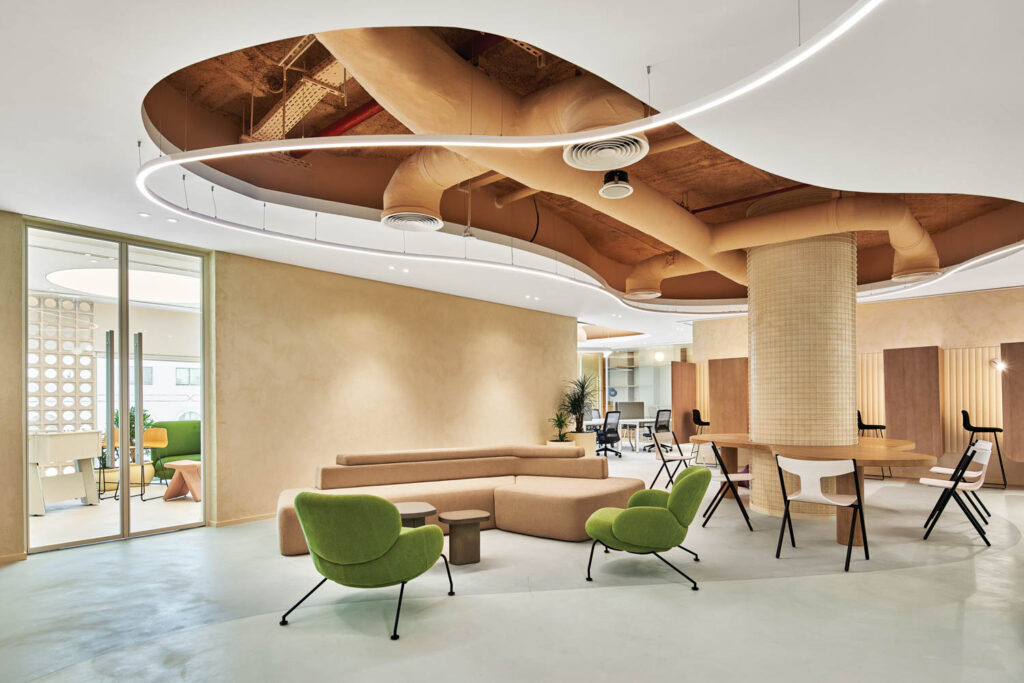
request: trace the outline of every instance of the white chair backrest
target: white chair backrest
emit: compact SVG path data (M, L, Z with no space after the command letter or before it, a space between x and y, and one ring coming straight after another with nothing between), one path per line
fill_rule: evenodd
M977 464L981 466L980 473L970 481L964 480L958 487L965 490L975 490L981 487L984 483L991 456L992 442L979 440L972 447L974 451L974 455L971 464Z
M778 465L782 470L800 478L800 498L808 502L817 502L825 504L833 504L832 498L822 491L821 479L839 476L855 472L855 465L853 460L827 460L821 461L790 458L776 454Z
M675 447L675 442L674 433L671 431L661 431L657 432L652 432L654 440L660 445L663 445L669 447Z

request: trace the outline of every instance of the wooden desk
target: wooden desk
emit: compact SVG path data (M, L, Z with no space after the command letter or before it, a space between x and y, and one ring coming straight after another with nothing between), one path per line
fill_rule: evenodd
M784 507L773 451L787 457L814 460L855 460L857 464L856 475L863 493L863 467L908 467L933 466L937 459L933 456L912 452L915 444L908 440L870 437L861 437L857 446L775 446L751 441L749 434L733 433L729 434L704 434L691 437L692 443L711 443L718 452L729 473L737 470L739 449L745 450L750 457L750 465L754 478L751 487L751 507L759 512L782 518ZM849 536L852 511L848 508L837 509L831 506L794 503L791 511L794 517L817 518L836 515L836 542L845 545ZM853 474L835 478L835 493L855 493ZM787 486L798 487L798 479L786 474ZM855 532L855 545L864 545L859 527Z

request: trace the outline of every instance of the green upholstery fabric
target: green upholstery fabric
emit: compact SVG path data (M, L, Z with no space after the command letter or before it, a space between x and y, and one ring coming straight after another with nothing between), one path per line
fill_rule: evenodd
M343 585L362 588L374 588L395 585L413 579L431 568L440 557L443 547L443 533L439 527L432 525L411 529L402 527L399 513L394 504L382 498L368 495L332 495L304 492L295 497L295 509L307 541L315 567L322 576Z
M164 448L154 448L150 450L156 476L162 479L170 479L175 471L162 463L178 460L201 461L202 439L201 423L198 419L185 421L166 421L156 422L151 426L167 429L168 446Z
M399 537L402 528L400 515L395 505L382 498L369 495L348 495L336 496L306 492L298 494L295 500L295 509L311 552L332 563L342 565L364 563L380 558L394 546Z
M593 513L587 521L585 528L590 537L613 549L636 553L663 552L682 544L711 479L711 472L703 466L694 466L686 469L676 477L676 481L670 494L664 491L646 490L635 493L628 502L628 508L603 508Z

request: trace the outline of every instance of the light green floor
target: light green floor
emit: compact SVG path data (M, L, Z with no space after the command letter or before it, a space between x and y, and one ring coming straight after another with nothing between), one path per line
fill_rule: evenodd
M726 500L707 529L693 529L685 544L702 555L698 564L680 550L668 556L701 584L695 593L655 559L614 553L595 555L593 584L584 582L589 544L559 542L496 531L484 532L480 565L452 568L457 596L448 598L441 565L407 586L398 642L388 640L398 590L357 591L327 584L280 627L279 614L319 580L307 557L279 557L273 520L219 529L205 529L44 554L0 570L0 657L3 680L142 680L293 681L320 675L347 681L605 681L655 677L662 680L851 681L1018 681L1024 668L1024 491L984 493L995 515L989 531L994 547L987 550L952 505L927 543L920 526L937 493L914 484L868 482L868 518L872 560L855 555L849 575L842 572L843 548L833 542L834 523L796 520L797 547L773 558L779 520L752 513L755 533L747 531L734 504ZM650 458L628 452L610 463L613 475L652 478L655 468Z

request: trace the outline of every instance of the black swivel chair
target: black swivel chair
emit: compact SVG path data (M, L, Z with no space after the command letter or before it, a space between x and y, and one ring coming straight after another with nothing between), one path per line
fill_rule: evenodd
M865 436L870 434L880 438L884 437L885 425L877 424L865 424L862 419L861 410L857 410L857 426L859 436ZM886 476L884 467L880 467L881 480L885 480ZM892 478L892 471L890 466L889 471L889 477Z
M614 445L620 442L621 438L618 431L618 427L620 411L606 411L604 425L596 433L596 439L598 446L596 453L597 455L604 454L607 459L609 452L614 454L621 458L621 451L615 449Z
M653 431L648 425L648 436L652 439L652 443L643 448L644 451L652 451L658 443L654 436L654 432L667 432L671 431L671 409L662 409L657 411L655 421L653 427ZM671 446L662 444L666 451L671 451Z
M1006 489L1006 475L998 437L998 434L1003 433L1003 429L996 427L984 427L972 425L968 411L962 410L962 416L963 428L970 433L970 441L963 455L965 455L977 439L977 435L982 434L992 434L995 443L1002 479L1002 484L993 484L990 486Z

